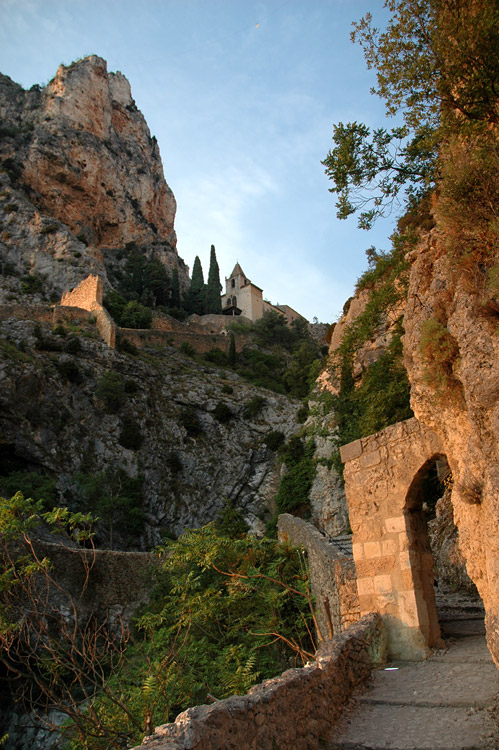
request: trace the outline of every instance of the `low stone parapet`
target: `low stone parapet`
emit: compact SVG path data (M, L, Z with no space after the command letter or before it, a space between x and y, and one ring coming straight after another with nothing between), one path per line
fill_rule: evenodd
M296 750L311 750L322 746L355 688L369 678L373 667L383 663L386 651L384 629L381 618L376 614L370 614L319 648L314 662L301 669L291 669L254 687L245 695L231 697L213 704L193 707L180 714L175 722L158 727L153 735L144 739L141 747L151 750L273 750L278 747Z

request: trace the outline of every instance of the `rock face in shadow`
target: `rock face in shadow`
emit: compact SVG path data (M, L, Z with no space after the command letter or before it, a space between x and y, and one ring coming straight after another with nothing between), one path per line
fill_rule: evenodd
M406 332L404 342L405 361L411 384L411 404L417 418L440 436L453 477L452 504L455 522L458 528L460 546L465 558L468 574L476 585L485 605L488 644L495 660L499 666L499 560L497 552L499 548L499 338L497 334L497 321L485 310L483 297L487 268L475 267L473 280L456 265L456 260L446 248L443 235L433 230L410 255L411 267L409 291L404 323Z

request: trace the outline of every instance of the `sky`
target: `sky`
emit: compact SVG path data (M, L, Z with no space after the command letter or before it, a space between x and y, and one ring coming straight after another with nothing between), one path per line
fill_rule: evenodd
M372 245L387 250L396 215L378 222L372 231L358 230L355 216L343 222L336 218L335 198L321 164L332 145L333 123L359 121L375 128L386 124L383 101L369 93L376 75L367 69L360 46L350 43L351 23L370 11L379 27L388 19L381 0L79 0L0 0L0 71L27 89L35 83L48 83L59 66L93 53L107 60L109 72L121 71L131 83L132 95L159 143L166 179L177 200L176 228L178 253L191 268L198 254L207 280L211 244L215 245L222 283L238 261L249 279L263 290L264 298L275 304L288 304L310 320L336 321L359 276L367 266L365 250Z

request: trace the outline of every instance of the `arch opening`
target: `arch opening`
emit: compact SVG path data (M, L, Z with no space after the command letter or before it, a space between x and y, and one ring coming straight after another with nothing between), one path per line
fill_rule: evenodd
M476 587L467 574L465 562L459 546L459 533L454 521L451 498L452 488L452 474L445 455L436 453L426 461L414 477L407 493L404 513L406 517L414 587L417 593L420 624L428 647L442 645L439 639L484 633L484 608Z

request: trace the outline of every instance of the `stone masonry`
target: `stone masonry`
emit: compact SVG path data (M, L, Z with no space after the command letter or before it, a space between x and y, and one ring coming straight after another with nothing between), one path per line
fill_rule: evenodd
M278 534L280 542L287 541L298 547L303 547L306 551L309 563L311 590L315 603L315 611L319 632L319 640L326 640L341 632L360 618L356 579L356 573L351 550L351 538L342 536L339 540L327 538L311 524L304 520L289 514L280 514L278 521Z
M384 663L386 645L383 625L379 615L370 614L322 646L317 653L315 661L301 669L290 669L279 676L255 686L245 695L232 697L207 705L193 707L180 714L174 722L156 728L154 735L145 738L142 746L150 750L231 750L274 750L278 748L298 750L318 750L331 732L353 690L370 677L373 666Z
M341 452L344 468L345 484L351 527L353 531L353 553L357 571L360 614L376 611L382 615L387 628L388 652L391 657L409 660L425 659L431 647L441 643L433 585L433 561L417 491L429 465L443 455L441 443L436 434L413 418L391 426L378 433L343 446Z

